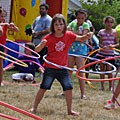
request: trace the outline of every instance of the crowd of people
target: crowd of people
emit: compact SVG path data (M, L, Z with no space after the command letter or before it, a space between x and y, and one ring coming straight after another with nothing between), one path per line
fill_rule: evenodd
M3 86L3 72L4 72L17 66L19 73L12 74L12 79L16 81L34 81L35 73L36 69L40 71L43 75L42 82L39 89L35 99L33 107L30 110L30 112L36 112L38 105L41 101L46 91L51 89L54 80L57 79L60 83L62 87L63 92L58 95L65 95L68 115L72 115L79 116L79 113L72 110L72 90L73 88L71 78L72 80L72 71L66 69L62 69L47 63L43 61L43 55L48 54L46 59L51 62L63 66L67 66L72 69L76 65L77 69L84 65L85 59L80 57L79 55L87 56L88 50L87 44L91 44L91 46L94 44L96 37L94 34L95 30L90 20L88 20L88 13L86 9L81 9L75 10L75 15L74 20L67 25L64 16L61 14L55 14L52 19L47 13L49 8L48 4L41 4L39 8L40 10L40 15L35 20L32 25L32 38L31 43L26 43L25 46L39 53L41 57L39 60L35 58L31 58L23 56L21 56L17 59L22 60L31 60L37 62L45 67L45 71L41 70L40 66L33 64L35 63L26 62L29 69L16 65L12 65L5 69L3 69L3 58L0 57L0 86ZM101 59L108 58L114 56L114 50L109 48L119 47L120 26L119 25L114 29L112 28L114 24L115 20L112 16L106 16L103 21L105 25L105 28L100 30L97 35L99 40L99 47L103 49L98 52L97 56ZM19 32L19 28L12 23L5 23L6 11L0 7L0 43L4 45L6 44L6 38L7 38L6 34L7 28L15 32ZM87 96L85 96L85 82L79 79L79 84L81 92L81 99L87 99ZM111 100L105 106L106 109L114 109L116 108L114 95ZM106 65L106 70L110 71L112 68L108 65L103 64L101 61L100 66L101 72L105 71L105 67ZM120 93L120 80L115 91L115 95L117 98ZM30 50L24 49L24 53L30 56L34 56ZM112 91L112 80L109 83L109 90ZM104 82L101 82L101 86L100 90L104 90ZM100 73L100 79L104 79L105 75ZM0 46L0 51L4 52L4 47ZM112 73L108 74L108 78L112 78ZM84 77L83 73L79 72L80 77ZM107 62L113 63L113 60Z

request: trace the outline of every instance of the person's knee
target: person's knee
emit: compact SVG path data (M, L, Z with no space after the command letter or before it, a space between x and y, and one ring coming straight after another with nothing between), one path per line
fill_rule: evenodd
M51 89L51 85L47 84L43 83L45 84L42 83L40 86L41 89L50 90Z
M72 84L64 84L63 89L63 91L70 90L72 90L73 89Z

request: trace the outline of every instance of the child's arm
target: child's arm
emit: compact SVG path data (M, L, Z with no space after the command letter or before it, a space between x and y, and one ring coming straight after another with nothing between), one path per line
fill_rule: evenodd
M99 37L99 45L102 49L104 46L102 44L102 37Z
M45 39L41 41L39 45L36 46L35 50L36 52L40 52L45 46L47 42L47 40Z
M0 36L4 35L3 34L3 30L1 26L0 27Z
M85 35L79 36L78 34L76 37L76 41L81 41L79 42L84 41L85 41L92 37L93 36L93 32L90 32Z
M108 47L114 48L119 47L119 38L117 36L115 39L115 44L108 45L110 46Z
M13 24L15 23L11 23L7 25L8 28L13 31L18 32L19 30L19 28L18 27Z
M8 27L9 23L0 23L0 26L4 26L7 25Z
M16 66L12 65L8 67L3 69L3 72L7 72L6 71L14 68Z

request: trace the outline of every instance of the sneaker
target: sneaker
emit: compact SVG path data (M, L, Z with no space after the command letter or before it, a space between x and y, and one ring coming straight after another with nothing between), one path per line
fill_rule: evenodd
M109 110L112 109L116 109L118 108L114 105L116 104L111 101L108 101L106 105L105 104L104 108Z

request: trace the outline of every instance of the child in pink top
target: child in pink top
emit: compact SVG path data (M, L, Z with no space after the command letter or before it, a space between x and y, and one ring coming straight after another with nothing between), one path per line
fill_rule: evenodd
M114 25L114 21L115 21L113 17L109 16L108 16L104 18L105 29L103 29L98 32L99 41L99 45L101 48L105 48L101 50L98 52L98 58L100 59L104 59L109 57L113 57L114 55L114 50L112 49L107 49L109 48L113 48L118 47L119 43L118 38L113 36L113 31L112 26ZM100 65L100 67L101 71L105 71L105 64L101 62ZM106 70L109 71L113 68L112 67L108 65L106 65ZM109 90L112 90L112 81L109 81ZM100 90L104 90L104 82L101 82L101 86ZM105 74L100 74L100 79L104 79L105 78ZM112 73L109 73L108 76L108 78L112 78ZM109 61L107 61L112 63L115 61L111 60Z

